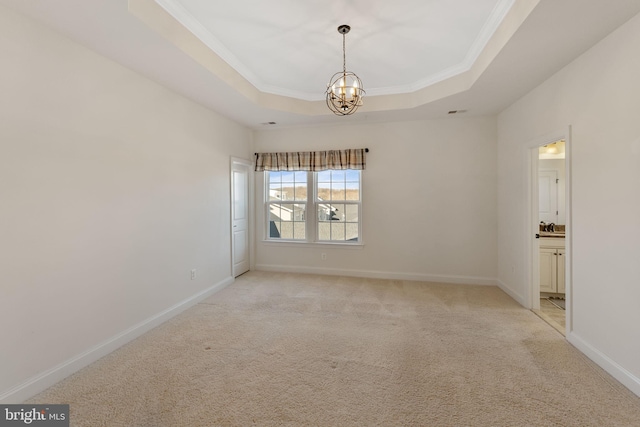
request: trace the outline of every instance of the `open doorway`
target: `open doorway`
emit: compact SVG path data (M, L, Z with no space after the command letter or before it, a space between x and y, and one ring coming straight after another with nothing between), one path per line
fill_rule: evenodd
M571 309L570 250L571 235L570 230L570 169L569 131L557 133L537 141L530 146L531 166L530 170L531 196L530 227L531 269L530 298L532 310L548 323L564 335L570 330Z
M566 305L565 276L566 254L565 250L566 242L565 186L566 182L565 151L565 140L561 139L539 147L538 166L538 185L539 261L540 313L543 318L556 329L565 335L566 325Z

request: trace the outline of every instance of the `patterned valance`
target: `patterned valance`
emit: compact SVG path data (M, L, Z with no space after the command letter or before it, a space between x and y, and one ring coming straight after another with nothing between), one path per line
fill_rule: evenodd
M306 171L339 170L351 169L358 170L364 170L366 166L366 161L365 154L369 149L348 149L344 150L336 150L304 152L256 153L255 171Z

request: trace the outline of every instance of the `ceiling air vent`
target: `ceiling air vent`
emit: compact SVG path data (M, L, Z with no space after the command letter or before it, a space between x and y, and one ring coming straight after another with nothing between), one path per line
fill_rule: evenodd
M458 114L467 112L467 110L463 110L465 109L461 110L452 110L448 111L448 113L449 115L454 114Z

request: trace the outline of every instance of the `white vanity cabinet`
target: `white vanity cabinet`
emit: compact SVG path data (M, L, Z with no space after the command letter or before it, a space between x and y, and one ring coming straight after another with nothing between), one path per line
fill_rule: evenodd
M540 237L540 292L565 294L565 239L554 237Z

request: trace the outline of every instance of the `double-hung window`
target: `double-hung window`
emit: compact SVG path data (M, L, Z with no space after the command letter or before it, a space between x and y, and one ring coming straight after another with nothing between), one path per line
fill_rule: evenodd
M299 240L303 241L307 239L306 221L307 217L308 193L308 172L302 171L272 171L265 172L267 183L267 213L268 223L267 234L270 239Z
M362 187L361 170L345 169L343 170L324 170L319 172L301 171L265 171L266 195L267 240L276 241L317 242L353 244L361 243Z

